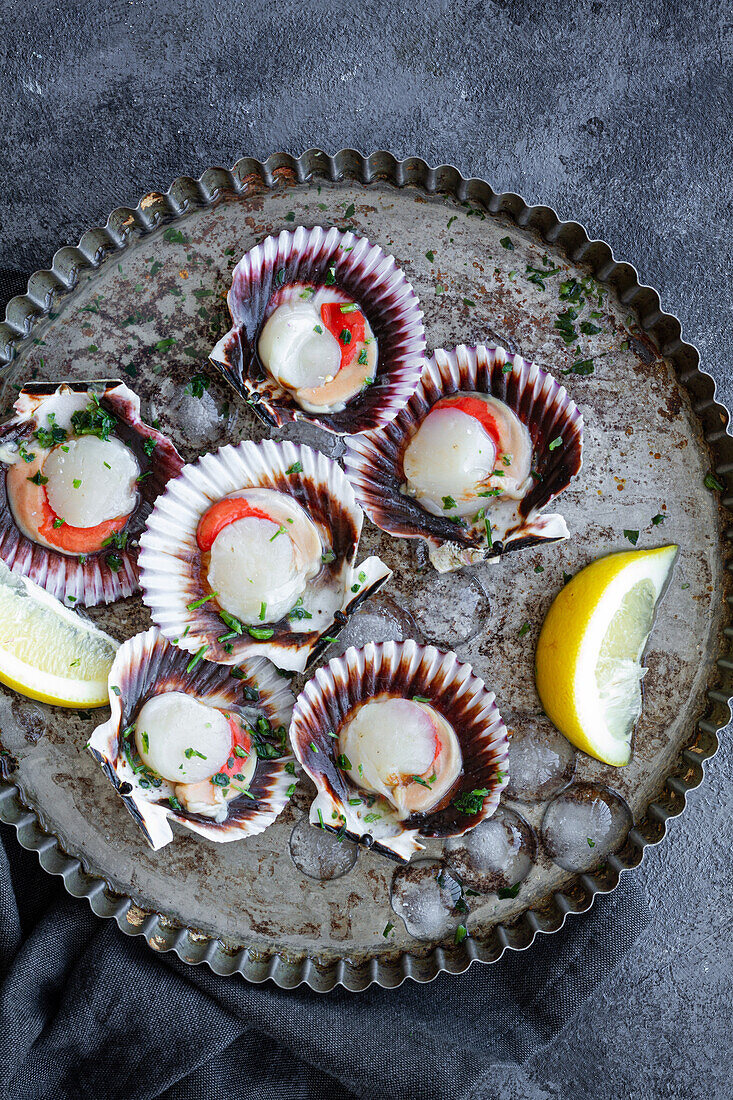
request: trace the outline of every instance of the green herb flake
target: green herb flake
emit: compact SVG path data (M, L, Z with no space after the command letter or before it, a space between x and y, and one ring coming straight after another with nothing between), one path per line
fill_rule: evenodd
M660 513L659 513L652 517L651 521L652 525L657 526L661 524L665 521L667 517Z
M518 636L522 637L528 633L531 628L529 621L525 621L518 631Z
M468 934L467 929L463 924L459 924L456 929L454 938L454 942L457 946L464 941Z
M213 592L205 596L195 600L186 605L186 610L191 611L198 609L210 600L215 599L218 594Z
M548 446L548 450L552 451L556 449L562 445L563 441L562 437L557 437L551 441Z
M189 662L186 669L187 673L189 673L199 664L209 647L207 644L203 644Z
M474 816L480 812L483 806L484 798L490 793L489 789L475 789L470 792L463 792L453 799L453 804L458 811L468 816Z
M35 484L39 486L44 485L48 483L48 477L44 477L39 470L32 476L26 478L28 481Z
M724 491L724 486L712 473L708 473L705 477L703 483L705 487L712 491Z
M511 899L516 898L519 892L520 883L517 883L512 886L507 888L500 888L497 892L498 899Z
M387 938L394 928L394 924L391 922L387 922L382 934L384 938Z
M501 238L499 243L506 249L511 251L515 249L515 245L514 244L509 236L504 236L506 237Z
M352 770L352 766L351 762L348 757L344 754L339 754L336 761L339 768L343 770L348 771Z
M303 467L301 461L295 461L291 466L286 469L286 475L289 476L303 471Z
M262 641L271 639L274 635L274 628L261 628L250 626L247 628L249 635L258 640L262 640Z

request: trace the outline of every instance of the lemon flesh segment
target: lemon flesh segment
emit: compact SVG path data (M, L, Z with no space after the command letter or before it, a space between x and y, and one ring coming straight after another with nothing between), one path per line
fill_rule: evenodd
M537 688L547 716L575 746L607 764L623 767L631 758L631 736L642 709L642 680L646 672L641 662L660 599L666 587L678 550L674 545L653 550L621 552L598 560L579 572L556 597L543 624L536 655Z
M0 562L0 681L25 696L56 705L84 708L103 706L108 702L107 679L118 645L112 638L65 606L28 578L15 576Z

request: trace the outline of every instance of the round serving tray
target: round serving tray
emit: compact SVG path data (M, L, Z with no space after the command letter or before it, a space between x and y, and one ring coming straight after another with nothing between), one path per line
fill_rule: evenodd
M453 926L417 940L391 905L393 890L406 913L403 872L380 856L361 850L348 873L325 880L304 875L295 863L331 873L338 858L315 850L303 823L311 796L303 779L287 811L263 834L234 844L214 845L178 831L172 845L153 853L84 744L106 712L70 713L3 693L0 702L3 777L0 814L73 895L86 897L96 913L191 963L207 962L216 972L325 991L340 983L352 990L463 971L474 961L491 962L562 926L568 913L588 910L596 893L613 890L622 871L640 863L645 845L659 842L717 747L716 732L730 720L731 675L725 494L714 489L733 469L733 443L712 381L653 289L640 285L635 270L574 222L560 222L554 212L422 160L310 150L297 159L283 153L176 180L167 194L152 193L55 254L52 269L33 274L26 294L10 301L0 337L4 408L25 379L124 378L141 396L147 419L157 416L187 460L227 442L267 435L249 407L217 377L206 356L229 324L225 300L231 269L243 252L266 235L297 224L351 226L395 254L422 301L429 348L496 341L561 376L586 419L584 465L578 478L556 503L570 526L571 539L441 577L431 569L417 542L389 539L366 521L361 551L378 553L394 570L393 578L350 629L352 640L407 635L458 651L494 691L515 739L519 773L503 799L505 812L521 816L532 868L520 887L467 897L471 914L455 914L470 934L456 945ZM646 700L629 767L616 770L568 750L558 762L556 736L542 718L534 687L533 658L537 630L564 577L605 552L628 547L637 532L639 548L675 541L682 550L647 652ZM88 614L120 639L149 625L138 597ZM610 806L586 852L561 837L574 807ZM558 317L571 304L572 279L583 280L585 308L574 324L579 338L567 344ZM294 426L274 435L303 439L340 458L343 443L310 427Z

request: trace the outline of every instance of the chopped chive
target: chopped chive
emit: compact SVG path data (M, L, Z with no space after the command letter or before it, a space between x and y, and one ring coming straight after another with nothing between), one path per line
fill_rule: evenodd
M262 601L260 609L259 616L260 621L264 621L266 613L267 606L266 602Z
M387 938L392 930L393 930L395 926L392 922L387 922L384 930L382 934L384 938Z
M723 491L724 486L712 473L708 473L705 477L703 483L705 487L712 491Z
M529 622L525 621L518 631L520 637L524 636L531 628Z
M352 770L352 765L348 757L344 754L340 754L337 758L337 764L340 769L348 771Z
M421 703L431 703L431 698L419 695L413 695L412 700Z
M291 475L297 473L303 472L303 467L301 461L295 461L286 471L286 475Z
M209 648L208 644L203 644L188 664L186 670L189 674L198 664L202 660L205 653Z
M465 926L461 924L459 924L456 929L454 939L454 944L459 945L466 938L468 934L467 930Z
M562 445L563 442L562 437L557 437L549 443L548 449L551 451Z
M274 636L274 628L260 628L249 626L247 629L249 634L257 640L268 640Z
M319 750L315 743L312 740L310 743L310 748L312 752L317 753L319 752Z
M191 611L197 609L204 605L208 601L215 598L219 593L210 593L210 594L193 601L186 605L186 610Z

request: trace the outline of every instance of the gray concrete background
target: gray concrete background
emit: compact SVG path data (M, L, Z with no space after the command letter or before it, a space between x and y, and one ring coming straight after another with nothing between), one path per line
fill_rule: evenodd
M0 270L44 267L58 245L75 242L83 229L152 188L165 189L175 175L282 149L297 153L310 146L380 148L456 166L582 222L659 289L664 306L681 317L686 336L700 347L704 365L716 378L723 401L733 399L733 373L730 368L733 187L731 180L733 13L727 4L696 0L686 4L573 0L562 4L427 1L404 10L379 0L271 0L237 4L227 0L161 0L157 3L34 0L34 5L0 0L2 94L0 104ZM491 1087L498 1100L543 1100L556 1097L730 1097L733 981L730 822L733 817L733 750L725 741L683 819L672 823L666 843L648 851L640 874L652 908L653 922L605 988L600 989L551 1048L518 1068L506 1067Z

